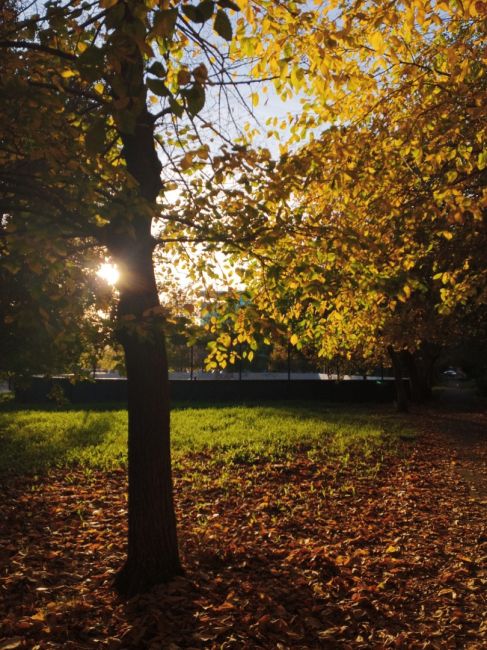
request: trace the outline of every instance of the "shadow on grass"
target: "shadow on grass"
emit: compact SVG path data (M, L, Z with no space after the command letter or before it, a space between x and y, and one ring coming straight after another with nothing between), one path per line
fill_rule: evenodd
M264 400L260 401L200 401L190 402L176 401L171 404L171 410L191 410L240 408L258 408L279 409L290 415L297 416L306 419L322 415L345 414L356 416L395 414L392 404L362 403L324 402L313 400L295 400L291 402L278 400ZM57 404L52 402L34 403L23 403L12 398L0 402L0 412L36 411L49 412L62 412L85 411L98 412L127 410L126 402L109 402L69 403Z
M88 403L69 403L57 404L53 402L47 402L25 403L15 400L14 398L0 402L0 412L36 411L41 412L62 412L85 411L101 412L126 410L127 406L124 402L116 402L98 403L94 402Z
M101 445L113 426L109 415L92 419L87 411L78 422L64 427L61 434L48 436L32 431L32 424L26 432L21 430L22 423L15 427L0 429L0 476L18 473L29 473L65 464L69 461L70 455L74 450L80 450Z
M384 434L403 435L408 426L407 420L385 407L321 403L316 401L276 402L225 402L188 404L179 402L173 405L173 451L183 453L211 448L217 453L230 452L232 462L244 456L247 461L262 454L267 458L286 457L292 452L305 450L302 445L308 445L308 450L334 438L338 451L348 449L354 439L360 448L367 439L378 442ZM0 474L40 471L49 467L80 463L95 467L112 467L126 460L127 413L120 403L93 403L62 406L36 404L32 407L8 401L0 411Z

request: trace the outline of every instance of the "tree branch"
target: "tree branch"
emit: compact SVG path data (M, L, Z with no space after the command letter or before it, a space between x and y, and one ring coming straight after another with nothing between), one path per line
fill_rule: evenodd
M36 43L25 41L2 40L0 43L0 47L18 49L24 49L38 51L71 61L77 60L76 56L68 52L46 46Z

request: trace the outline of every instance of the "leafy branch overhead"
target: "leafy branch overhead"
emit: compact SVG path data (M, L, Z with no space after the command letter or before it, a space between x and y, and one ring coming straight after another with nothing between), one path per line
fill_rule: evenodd
M484 9L482 3L466 3L455 8L445 3L419 3L409 10L398 4L386 13L353 5L340 18L282 10L280 17L288 26L285 59L277 57L277 46L271 38L259 46L260 27L254 22L255 37L252 43L262 53L254 71L262 74L264 63L275 73L274 87L285 95L289 89L299 87L304 109L284 122L273 116L267 120L268 137L281 138L281 161L266 177L245 176L273 228L256 236L240 280L248 290L235 327L235 336L247 331L249 339L272 328L285 334L294 347L312 346L327 359L337 354L370 356L378 361L390 345L417 351L426 341L442 345L453 341L468 329L482 336L487 301L485 251L487 245L485 219L487 205L485 156L486 138L484 107L487 100ZM222 209L233 215L244 201L243 186L235 203L226 201ZM217 362L227 358L224 341L228 335L225 331L219 336ZM237 40L236 47L248 52L248 40ZM266 26L278 38L278 24L270 22ZM288 129L290 140L283 139L282 129ZM321 31L310 28L320 23Z

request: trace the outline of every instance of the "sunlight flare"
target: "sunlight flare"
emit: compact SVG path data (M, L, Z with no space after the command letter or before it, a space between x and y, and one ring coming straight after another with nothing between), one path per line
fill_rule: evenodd
M116 265L109 263L102 264L97 272L97 275L111 285L116 285L120 277L120 273Z

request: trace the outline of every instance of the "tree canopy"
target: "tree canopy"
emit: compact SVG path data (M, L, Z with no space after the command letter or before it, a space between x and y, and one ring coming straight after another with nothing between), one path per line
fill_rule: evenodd
M312 141L284 157L266 178L254 179L273 226L252 247L260 260L244 269L244 282L249 288L247 329L271 326L264 314L297 346L312 344L327 359L338 353L380 357L389 345L416 350L425 341L450 342L478 311L486 308L486 179L485 118L483 108L486 99L485 30L480 3L464 8L428 3L399 4L386 8L379 2L367 11L352 2L346 15L336 11L346 3L335 3L337 10L316 20L322 31L300 28L286 41L290 65L299 50L305 58L309 74L302 76L301 92L311 94L313 101L303 98L304 111L295 117L291 142L316 125L318 117L329 122L321 135L311 131ZM337 55L343 56L342 83L336 87L336 103L326 99L335 85L323 82L338 63ZM325 52L309 42L319 34L339 35ZM318 68L317 52L322 52L325 63ZM275 83L284 86L288 77L282 76Z

